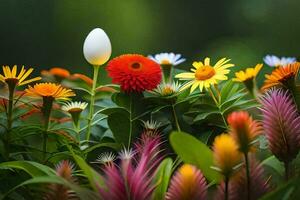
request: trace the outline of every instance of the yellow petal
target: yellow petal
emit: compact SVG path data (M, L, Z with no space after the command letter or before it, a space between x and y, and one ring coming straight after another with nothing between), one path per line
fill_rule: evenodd
M14 64L11 74L12 78L16 78L17 68L16 64L15 66Z
M219 67L225 63L231 60L226 60L226 58L223 58L219 60L214 66L214 68L218 68Z
M215 70L224 69L229 68L234 66L235 65L228 63L230 64L219 65L218 67L214 67Z
M204 61L204 65L206 66L210 66L210 58L206 57Z
M36 77L22 82L19 84L20 86L23 85L36 81L43 79L40 77Z
M199 81L198 81L194 82L194 83L191 88L190 93L192 93L199 85Z
M23 76L26 71L24 68L24 66L22 66L21 70L17 78L18 79L19 79Z
M200 60L199 62L193 62L192 66L193 65L197 70L198 68L203 66L203 64Z
M19 83L20 83L24 80L32 73L33 69L34 68L29 68L31 69L28 69L26 73L19 79Z
M195 78L195 74L190 72L185 72L187 73L181 73L176 75L175 78L186 79L194 79Z
M190 87L195 81L190 81L186 83L180 88L180 91L182 91Z
M3 71L5 79L6 78L10 78L8 70L8 66L3 66Z
M200 91L202 92L203 91L204 83L202 80L199 85Z

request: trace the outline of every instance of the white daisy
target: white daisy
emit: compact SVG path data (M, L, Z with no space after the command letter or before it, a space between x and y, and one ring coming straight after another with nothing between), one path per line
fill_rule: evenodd
M80 112L82 111L87 107L88 103L84 102L78 102L74 101L76 102L69 102L64 105L61 107L63 111L71 113L69 112Z
M280 58L274 55L268 55L263 58L265 59L263 59L266 64L272 67L276 67L283 66L296 62L296 58L294 57L282 57Z
M158 96L169 96L175 94L179 92L182 85L177 82L172 82L174 83L162 83L157 86L157 88L150 92Z
M96 163L98 163L105 164L114 162L114 161L116 158L115 154L114 154L111 152L104 152L106 153L101 153L96 160L95 164Z
M159 128L161 123L160 122L156 122L156 121L151 120L149 121L143 121L144 129L144 134L146 134L150 136L155 136L159 134L160 133L158 129Z
M186 60L184 57L183 59L181 54L167 53L161 53L153 56L151 55L147 56L151 59L161 65L171 65L175 66L185 61Z
M135 152L131 149L127 150L129 149L123 148L119 153L119 158L122 160L129 160L133 158L135 154Z
M145 129L149 129L153 130L158 128L159 127L161 123L156 121L150 120L151 121L147 120L149 121L143 121L143 124Z

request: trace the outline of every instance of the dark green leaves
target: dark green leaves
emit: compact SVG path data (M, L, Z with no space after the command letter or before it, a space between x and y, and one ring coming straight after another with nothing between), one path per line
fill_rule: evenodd
M118 107L106 109L101 112L108 115L107 121L116 141L121 144L128 146L133 137L137 136L140 131L141 126L141 122L140 120L143 116L147 114L147 111L144 103L144 99L142 94L132 93L127 94L125 93L115 93L112 97L112 99Z
M194 104L192 108L186 115L194 116L193 123L201 123L206 122L206 124L210 124L216 126L226 129L227 128L225 123L226 117L230 112L237 110L246 110L258 106L257 101L248 95L247 91L243 88L241 89L239 84L237 84L231 81L228 81L222 85L220 91L218 91L214 88L211 88L213 94L217 97L218 103L214 102L210 95L208 94L199 98L199 100Z

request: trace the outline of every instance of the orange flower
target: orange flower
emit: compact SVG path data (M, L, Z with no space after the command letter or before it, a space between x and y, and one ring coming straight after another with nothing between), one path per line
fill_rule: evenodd
M68 70L61 68L57 67L53 67L55 68L51 68L49 71L45 70L44 70L40 73L43 75L52 75L57 76L62 78L66 78L70 76L70 72Z
M27 95L34 97L51 97L55 99L68 100L69 97L75 96L75 94L71 89L67 89L63 87L59 84L49 83L39 83L32 86L34 87L30 86L24 91L28 94Z
M77 73L73 74L70 78L72 80L80 79L85 82L89 85L92 86L93 82L93 80L87 76L79 73Z
M262 88L262 90L265 90L274 86L278 86L290 88L291 84L294 85L295 81L297 78L300 67L300 63L298 62L294 62L296 63L289 64L286 66L281 66L275 69L270 75L265 75L266 79L264 84Z
M258 135L262 132L262 128L258 122L252 119L252 117L245 111L240 111L238 112L234 112L229 115L227 119L228 123L230 127L230 134L234 139L237 143L239 147L239 150L244 153L248 153L249 151L254 150L253 143Z
M234 171L234 169L241 161L241 154L238 150L238 146L233 138L228 134L221 134L215 138L213 146L214 154L214 158L216 166L225 177L229 177Z

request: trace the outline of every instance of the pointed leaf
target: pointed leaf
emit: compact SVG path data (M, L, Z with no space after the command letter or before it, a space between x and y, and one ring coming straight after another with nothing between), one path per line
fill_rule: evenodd
M218 182L220 181L220 175L216 171L211 168L214 165L213 160L213 154L209 147L207 146L203 143L192 136L188 134L181 132L173 132L170 136L170 142L173 148L178 155L184 162L192 164L198 167L202 172L207 179L211 181Z

